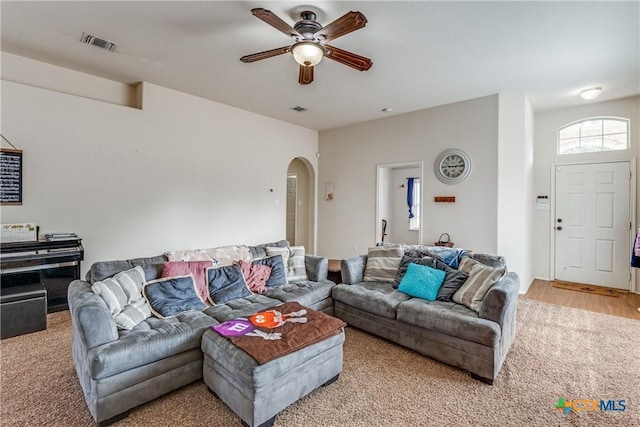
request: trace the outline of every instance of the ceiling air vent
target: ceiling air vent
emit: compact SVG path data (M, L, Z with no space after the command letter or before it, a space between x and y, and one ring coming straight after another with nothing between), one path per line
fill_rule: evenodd
M304 112L308 111L308 109L304 107L300 106L296 106L291 108L291 110L298 112Z
M82 34L81 42L98 47L104 49L108 51L114 51L116 48L116 44L112 42L87 33Z

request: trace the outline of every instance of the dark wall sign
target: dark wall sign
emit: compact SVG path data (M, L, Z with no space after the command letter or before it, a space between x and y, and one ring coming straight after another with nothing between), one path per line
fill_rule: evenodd
M22 205L22 150L0 148L0 204L7 205Z

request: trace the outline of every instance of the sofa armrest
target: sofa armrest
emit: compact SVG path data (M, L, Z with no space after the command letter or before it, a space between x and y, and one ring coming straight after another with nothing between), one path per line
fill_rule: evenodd
M327 280L328 270L328 259L325 257L317 256L313 255L305 254L305 264L308 280L318 282Z
M114 341L118 339L118 333L115 321L106 304L98 295L94 293L89 283L81 280L75 280L69 285L68 292L68 302L71 315L74 335L73 342L74 352L79 348L88 350L97 346Z
M520 285L519 276L515 273L509 272L499 281L491 287L485 296L479 313L479 317L497 322L504 330L504 325L511 325L515 320L515 314Z
M366 255L360 255L353 257L341 260L341 271L342 283L347 284L353 284L362 282L368 256Z

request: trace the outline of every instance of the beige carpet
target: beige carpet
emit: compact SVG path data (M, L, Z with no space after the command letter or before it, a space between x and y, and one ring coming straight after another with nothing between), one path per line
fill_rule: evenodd
M518 325L516 341L494 386L488 386L471 379L467 374L355 329L348 328L344 351L344 369L338 381L313 393L282 412L277 419L276 426L566 426L640 426L640 322L633 320L557 306L521 298L518 304ZM49 315L48 330L1 341L1 426L90 426L92 422L72 365L70 350L70 323L68 311ZM136 409L116 426L240 426L239 419L218 400L208 393L204 384L199 381ZM583 399L626 400L627 408L625 412L572 412L565 416L554 407L560 397L566 400Z

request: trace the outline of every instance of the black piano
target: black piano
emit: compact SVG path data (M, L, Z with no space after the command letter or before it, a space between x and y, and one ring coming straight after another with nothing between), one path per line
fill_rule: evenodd
M81 262L84 256L84 250L80 239L69 240L16 242L0 243L0 313L2 317L2 338L43 329L41 326L43 314L46 329L46 314L68 309L67 294L68 286L72 281L80 278Z

